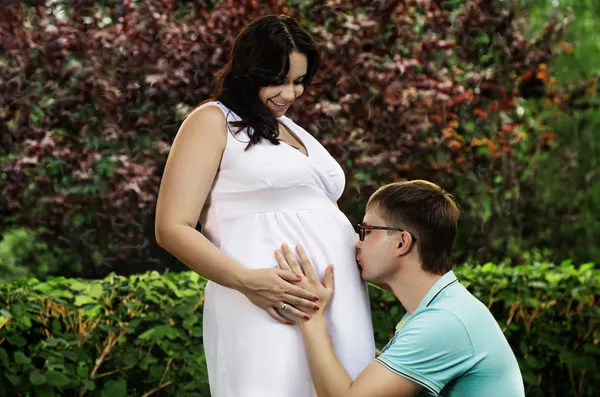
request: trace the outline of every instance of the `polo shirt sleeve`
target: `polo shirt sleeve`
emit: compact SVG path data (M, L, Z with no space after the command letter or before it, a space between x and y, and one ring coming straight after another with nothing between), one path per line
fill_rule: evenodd
M414 314L397 332L394 339L379 356L375 359L395 373L419 384L434 395L438 395L445 386L452 380L462 375L474 365L474 349L468 333L463 323L453 314L447 310L432 308L427 308Z

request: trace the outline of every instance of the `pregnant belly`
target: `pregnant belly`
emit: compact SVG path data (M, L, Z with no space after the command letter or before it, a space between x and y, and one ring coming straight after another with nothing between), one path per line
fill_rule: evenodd
M206 233L209 237L222 251L241 264L249 268L268 268L278 266L273 252L284 243L294 247L299 244L303 246L316 269L318 274L322 275L326 267L330 264L334 264L337 273L342 272L355 273L358 277L358 271L355 259L355 249L356 237L351 225L341 212L328 210L308 210L304 211L289 211L267 212L222 220L217 227L207 227Z

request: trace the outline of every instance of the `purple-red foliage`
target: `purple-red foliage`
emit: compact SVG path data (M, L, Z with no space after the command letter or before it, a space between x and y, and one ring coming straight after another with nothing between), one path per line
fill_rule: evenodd
M521 37L523 19L498 2L474 0L446 9L431 0L313 2L286 9L280 1L223 1L213 10L206 9L203 2L165 0L75 1L63 12L38 3L34 8L15 1L0 11L0 142L0 174L2 178L0 212L5 226L22 225L46 230L41 236L51 245L77 252L88 276L98 276L113 270L125 273L167 266L154 242L154 207L163 167L174 135L188 111L208 96L214 85L214 73L226 60L235 36L248 21L268 13L289 13L297 16L316 38L323 53L322 90L305 95L289 115L321 140L347 171L348 187L341 206L350 212L359 210L367 195L379 184L403 178L425 178L434 180L451 175L460 178L462 170L476 166L493 168L514 139L520 123L512 119L516 98L520 96L521 77L552 57L551 45L556 41L559 25L549 25L546 34L534 44Z

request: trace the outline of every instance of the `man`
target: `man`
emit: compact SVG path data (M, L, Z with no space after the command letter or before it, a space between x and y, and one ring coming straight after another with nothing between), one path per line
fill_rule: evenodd
M373 283L389 286L407 312L396 328L395 336L384 348L379 356L353 381L337 358L327 328L324 310L317 311L309 320L300 323L315 389L320 397L399 397L421 395L437 395L449 397L524 397L524 386L517 361L503 333L489 310L460 284L453 272L450 257L460 211L450 196L436 185L425 181L411 181L383 186L370 197L363 224L358 226L359 240L356 245L358 265L363 279ZM285 245L275 253L280 267L306 273L301 286L319 295L321 308L325 309L333 294L333 266L327 267L322 285L303 247L297 247L301 267L292 251Z

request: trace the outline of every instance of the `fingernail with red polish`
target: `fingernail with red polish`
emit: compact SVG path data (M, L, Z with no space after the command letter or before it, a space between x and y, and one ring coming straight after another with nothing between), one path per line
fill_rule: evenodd
M302 278L302 276L300 275L296 275L298 280L301 280Z
M319 299L319 297L315 297L314 296L313 301L318 301Z
M288 325L292 325L292 323L288 321L285 323Z
M320 310L320 306L316 305L315 306L315 310Z
M309 320L310 318L310 316L306 315L304 316L305 320Z

